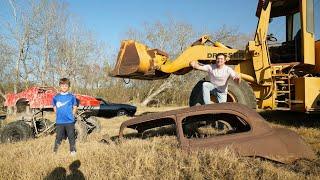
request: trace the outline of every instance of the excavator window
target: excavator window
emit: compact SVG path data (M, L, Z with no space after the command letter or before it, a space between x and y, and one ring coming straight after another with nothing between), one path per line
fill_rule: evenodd
M301 61L301 31L300 12L296 12L285 16L275 17L273 19L269 25L269 35L267 39L268 41L269 52L271 63L286 63L297 62Z
M298 38L299 33L301 36L301 26L300 17L300 13L296 13L287 17L291 17L292 17L291 24L292 22L292 26L290 29L287 25L287 31L291 31L292 33L291 32L291 37L286 40L289 41L296 39L297 38ZM288 19L290 18L286 18Z
M307 0L307 31L310 33L314 33L314 0Z

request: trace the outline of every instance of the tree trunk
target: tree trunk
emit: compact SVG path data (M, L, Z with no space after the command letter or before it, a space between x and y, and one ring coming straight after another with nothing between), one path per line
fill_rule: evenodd
M1 84L0 86L1 86L0 91L0 95L6 102L6 98L4 88L2 88Z
M165 82L162 85L152 93L146 97L143 101L141 105L143 106L147 106L148 103L154 99L157 95L166 90L166 89L171 87L171 81L169 80Z

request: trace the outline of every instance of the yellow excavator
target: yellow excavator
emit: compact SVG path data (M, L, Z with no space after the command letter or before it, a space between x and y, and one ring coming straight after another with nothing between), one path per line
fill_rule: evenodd
M320 29L315 27L315 14L320 8L317 8L319 4L319 0L259 0L256 15L259 18L256 30L254 40L248 42L245 50L234 49L221 43L212 41L209 36L203 36L182 52L177 58L173 60L169 58L168 54L158 49L152 49L138 42L131 40L126 40L122 42L115 67L110 74L115 77L138 79L151 80L168 78L170 74L183 75L191 71L190 62L195 60L203 64L214 63L216 53L225 53L228 57L227 64L233 67L236 72L240 74L243 80L239 86L235 85L233 81L229 81L228 101L242 103L252 108L267 109L276 109L309 112L320 112L320 40L315 38L320 36L315 31ZM286 32L283 42L277 42L277 38L272 34L268 34L269 24L275 19L284 19L282 30ZM189 102L190 106L198 104L203 104L202 89L202 83L207 80L202 79L196 84L191 93Z

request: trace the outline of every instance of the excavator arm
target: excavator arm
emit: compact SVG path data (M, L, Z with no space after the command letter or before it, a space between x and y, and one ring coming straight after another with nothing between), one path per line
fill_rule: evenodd
M210 63L216 59L216 54L221 53L225 53L228 57L228 63L233 63L245 60L245 52L225 46L218 42L212 42L208 36L203 36L184 51L174 60L169 59L168 54L160 50L147 48L147 46L132 40L126 40L122 42L116 65L112 71L110 76L134 79L154 80L167 78L171 74L182 75L191 71L190 62L193 61L199 61L205 64ZM250 79L250 82L254 80L252 76L241 75L245 79Z

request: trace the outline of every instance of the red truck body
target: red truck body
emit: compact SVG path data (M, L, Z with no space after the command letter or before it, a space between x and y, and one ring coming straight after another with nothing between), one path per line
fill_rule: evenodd
M38 108L53 108L52 103L52 101L53 97L59 92L53 87L31 87L21 92L16 94L12 93L8 93L6 96L6 100L4 104L7 107L13 107L19 103L20 102L28 102L28 104L31 109ZM93 107L99 107L100 105L100 101L95 98L91 96L76 94L75 95L76 97L80 107L84 107L88 106Z

